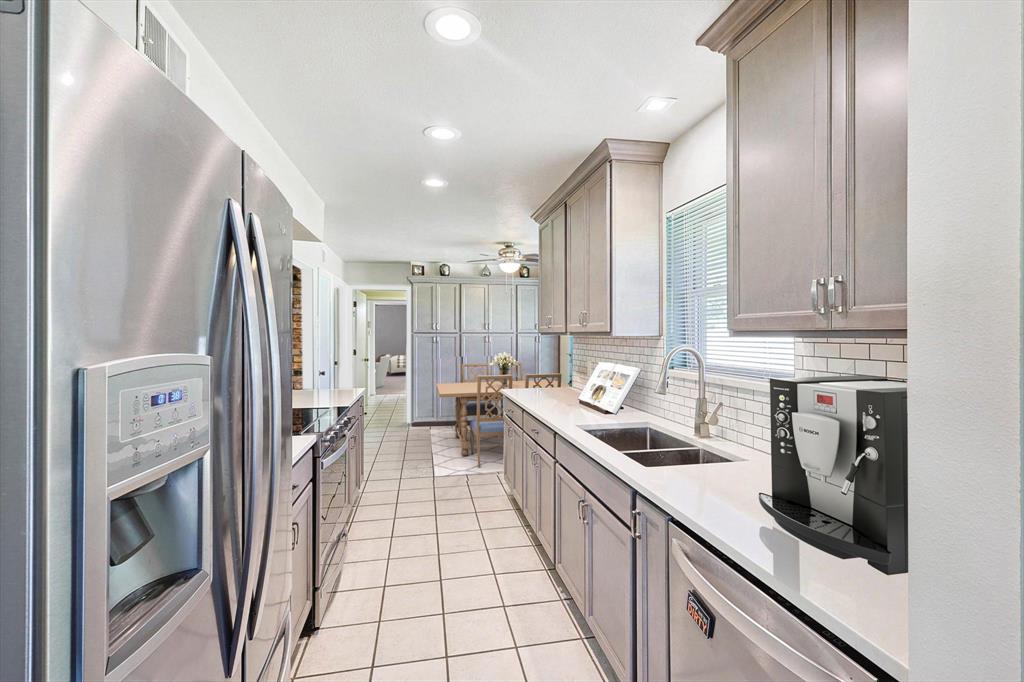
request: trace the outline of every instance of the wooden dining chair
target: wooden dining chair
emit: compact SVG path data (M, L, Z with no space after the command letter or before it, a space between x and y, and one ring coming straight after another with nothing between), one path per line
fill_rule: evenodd
M463 382L475 382L478 376L493 374L498 374L497 366L492 363L463 363L460 369L460 380ZM460 413L457 416L456 425L457 436L463 437L460 426L465 424L465 418L469 415L475 413L475 402L469 398L458 401L458 409Z
M475 412L468 417L468 423L473 434L478 468L480 464L481 436L485 434L503 434L504 423L502 405L502 390L512 386L512 375L485 375L477 377L476 407Z
M537 374L527 374L525 380L525 386L528 388L542 388L561 387L561 374L557 373L539 373Z

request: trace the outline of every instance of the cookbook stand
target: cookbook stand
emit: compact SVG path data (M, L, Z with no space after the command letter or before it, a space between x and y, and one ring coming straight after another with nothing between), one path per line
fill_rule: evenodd
M639 373L639 368L609 363L599 363L588 380L578 399L580 404L599 412L606 414L616 414L621 408L623 403Z

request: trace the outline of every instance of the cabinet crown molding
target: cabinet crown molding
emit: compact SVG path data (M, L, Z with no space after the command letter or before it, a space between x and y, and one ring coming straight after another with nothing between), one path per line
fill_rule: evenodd
M506 282L503 272L501 276L496 274L491 277L473 276L451 276L447 277L435 276L410 276L406 278L411 284L426 283L475 284L520 285L539 285L539 278L534 277L524 278L511 274ZM529 267L535 267L537 263L529 263Z
M669 143L663 142L628 140L607 138L602 141L556 190L530 217L539 224L545 219L575 191L591 173L603 164L610 161L623 161L649 163L662 163L668 151Z
M734 0L729 6L705 31L695 43L699 46L703 46L715 52L726 54L755 26L768 14L786 0Z

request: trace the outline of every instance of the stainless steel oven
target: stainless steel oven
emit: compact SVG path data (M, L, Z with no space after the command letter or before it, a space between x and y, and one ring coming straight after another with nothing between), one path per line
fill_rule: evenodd
M314 562L313 627L319 628L341 576L341 569L349 526L355 502L355 487L349 483L350 467L349 459L358 455L355 436L360 416L350 409L339 416L335 422L320 435L319 455L314 463L314 510L316 521L314 536L316 551Z

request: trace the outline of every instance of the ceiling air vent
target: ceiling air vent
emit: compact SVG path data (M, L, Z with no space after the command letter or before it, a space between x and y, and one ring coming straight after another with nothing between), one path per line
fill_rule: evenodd
M139 41L140 49L151 62L166 75L183 92L187 91L188 68L188 59L187 54L168 32L159 19L148 6L143 6L141 20L139 24Z

